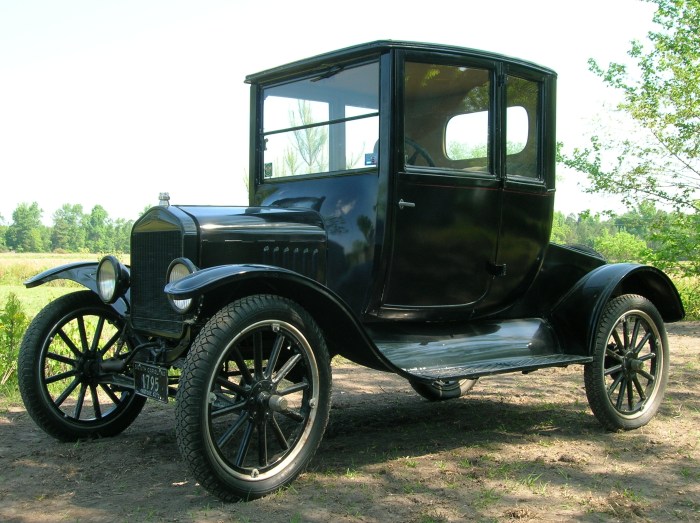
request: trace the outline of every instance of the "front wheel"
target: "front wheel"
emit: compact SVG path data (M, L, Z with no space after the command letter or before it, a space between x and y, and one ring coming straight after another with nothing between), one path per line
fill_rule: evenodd
M258 295L241 299L225 307L209 320L190 348L180 382L176 412L176 435L179 448L192 473L202 486L222 500L233 501L258 498L289 484L308 464L322 439L330 409L331 385L330 359L322 333L309 314L297 304L279 296Z
M644 297L633 295L624 295L612 300L606 307L601 317L596 337L592 362L584 366L584 378L587 397L591 408L597 419L609 430L632 430L647 424L656 413L663 398L669 371L669 351L667 338L662 318L652 303Z
M31 321L20 347L18 365L19 388L27 411L40 428L61 441L73 441L86 438L114 436L129 426L139 414L146 399L135 394L129 376L101 371L101 361L122 355L130 349L120 337L125 322L113 308L104 304L92 291L81 291L62 296L49 304Z

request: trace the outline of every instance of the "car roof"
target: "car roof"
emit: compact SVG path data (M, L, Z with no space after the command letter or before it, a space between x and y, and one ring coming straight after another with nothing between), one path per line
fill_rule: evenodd
M289 63L249 75L245 78L246 83L264 83L283 80L287 77L294 76L304 72L312 72L316 70L326 70L334 66L366 56L379 55L394 49L410 51L452 55L492 60L498 61L520 66L543 74L556 76L556 72L549 68L521 59L478 49L441 44L411 41L377 40L332 51Z

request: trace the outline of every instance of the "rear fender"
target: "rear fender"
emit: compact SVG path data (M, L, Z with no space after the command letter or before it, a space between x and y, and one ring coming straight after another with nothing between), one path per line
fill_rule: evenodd
M55 280L63 279L77 282L90 290L99 296L96 279L98 264L97 262L75 262L43 271L24 282L25 287L30 288L36 287ZM127 291L126 295L115 302L112 306L121 316L125 315L129 307L129 292Z
M247 264L212 267L198 271L186 277L165 286L165 293L174 299L183 299L203 297L203 305L208 309L213 306L217 310L230 302L248 295L270 293L286 297L296 302L310 313L324 333L332 354L339 354L359 364L384 371L400 372L397 368L390 364L374 345L361 323L345 302L331 290L315 281L296 272L273 266Z
M676 288L666 274L655 268L648 266L624 263L625 264L607 264L595 269L581 278L563 298L553 308L550 319L567 353L585 355L592 355L596 329L605 306L611 299L624 294L638 294L650 300L659 311L665 323L682 320L685 314L682 302Z

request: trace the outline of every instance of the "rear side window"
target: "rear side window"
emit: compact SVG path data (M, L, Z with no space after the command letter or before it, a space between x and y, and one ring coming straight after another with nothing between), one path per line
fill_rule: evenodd
M507 174L511 176L519 176L536 179L541 178L540 159L538 153L539 149L540 131L539 110L541 86L539 82L508 75L506 82L506 101L507 105L506 114L506 166Z

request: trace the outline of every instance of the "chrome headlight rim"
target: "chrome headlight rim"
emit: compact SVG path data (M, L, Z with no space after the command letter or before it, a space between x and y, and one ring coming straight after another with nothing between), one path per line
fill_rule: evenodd
M112 304L120 298L124 296L130 285L130 276L129 271L114 255L109 255L102 258L99 262L95 278L96 280L97 293L102 301L107 304Z
M175 282L193 273L198 271L198 269L194 263L187 258L175 258L170 264L166 272L166 282L171 283ZM185 314L191 309L194 302L193 298L182 299L174 298L170 295L168 295L168 300L172 308L179 314Z

